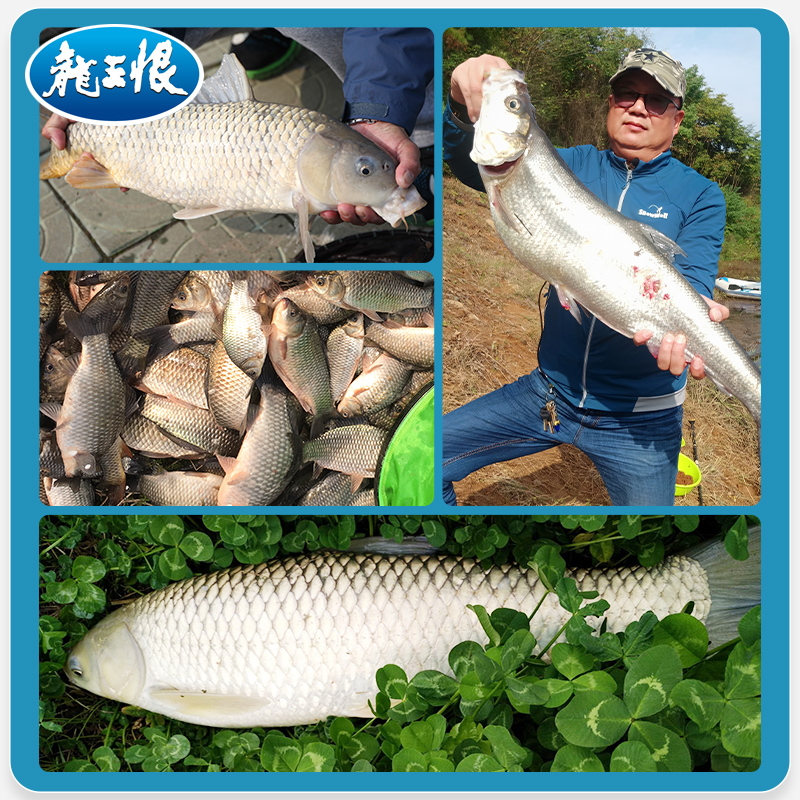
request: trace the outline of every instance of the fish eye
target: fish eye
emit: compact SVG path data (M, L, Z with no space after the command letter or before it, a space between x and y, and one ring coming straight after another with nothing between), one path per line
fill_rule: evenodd
M78 660L76 656L71 656L68 661L68 669L74 676L79 678L83 676L83 671Z
M508 109L512 111L519 110L522 106L521 102L517 96L513 96L506 99L505 104Z
M44 371L48 373L53 372L55 368L53 364L51 363L46 363L44 367Z
M359 158L356 163L356 169L360 175L366 177L372 174L373 169L373 165L372 161L366 158Z

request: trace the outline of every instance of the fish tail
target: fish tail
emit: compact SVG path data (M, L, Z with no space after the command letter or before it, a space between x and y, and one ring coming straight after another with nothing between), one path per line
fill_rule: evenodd
M48 160L40 163L39 176L40 180L47 180L64 176L70 169L76 159L68 155L65 151L61 151L52 144Z
M70 310L64 314L64 322L77 339L82 341L84 337L101 334L109 334L113 327L115 320L109 315L105 315L97 318L93 318L88 314Z
M727 553L723 539L719 538L696 545L683 554L700 563L707 573L711 599L711 610L705 622L713 647L738 637L738 625L743 615L761 602L761 529L759 525L750 527L748 544L749 556L745 561L735 560Z

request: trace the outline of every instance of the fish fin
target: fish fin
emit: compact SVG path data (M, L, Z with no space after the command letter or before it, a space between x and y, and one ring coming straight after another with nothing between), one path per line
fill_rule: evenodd
M220 465L226 474L226 475L232 472L235 468L238 462L236 457L233 457L217 455L216 457Z
M119 182L113 178L105 167L98 162L88 153L83 153L75 162L65 176L65 181L75 188L84 189L119 188Z
M352 700L352 705L343 711L343 715L349 717L364 718L371 719L375 717L375 713L370 706L370 702L374 700L374 693L356 692ZM366 700L364 697L366 694Z
M367 537L351 540L346 552L370 554L393 555L421 555L439 553L440 549L432 545L424 535L405 537L400 542L380 536Z
M39 406L40 413L57 422L62 408L62 404L56 403L44 403Z
M191 103L202 104L230 102L253 100L254 94L245 70L235 55L229 53L223 56L219 68L215 74L205 79L200 89Z
M90 315L79 313L76 311L67 311L64 315L64 322L77 339L81 341L86 336L110 333L114 323L113 319L109 317L101 317L97 319L93 319Z
M556 290L558 297L560 303L564 309L568 310L579 325L582 324L582 320L578 303L567 290L563 288L558 284L551 284Z
M435 319L432 313L425 312L422 317L422 321L424 322L426 327L435 327Z
M643 223L639 223L643 228L645 233L659 252L666 256L670 261L674 260L675 255L681 255L686 256L685 251L675 242L669 237L652 227Z
M354 310L358 310L360 311L371 320L375 322L382 323L385 321L384 318L374 311L363 309L353 309ZM348 306L342 306L344 307L353 308Z
M351 482L351 494L355 494L358 490L365 478L365 476L356 474L350 474Z
M748 527L748 545L749 557L743 561L735 560L727 553L723 539L719 538L697 544L682 554L697 561L707 573L711 598L711 609L705 623L708 630L711 647L717 646L737 637L739 621L746 612L761 603L761 525Z
M527 233L527 229L522 225L518 217L509 211L505 204L501 194L500 188L496 185L492 185L490 190L489 197L490 204L497 212L507 226L519 234L523 234Z
M189 207L181 209L174 213L173 217L181 220L194 219L210 215L224 211L229 210L225 208L217 206L211 206L207 207L198 207L200 208Z
M171 709L174 713L165 712L170 716L204 718L204 724L215 723L219 725L224 722L234 723L237 716L246 712L251 713L268 702L260 698L222 694L215 694L201 691L195 692L184 691L174 688L164 688L150 690L150 697L165 709Z
M296 192L292 194L292 204L298 216L298 226L300 239L303 247L306 263L314 263L315 249L311 238L309 226L309 206L307 198L301 194Z

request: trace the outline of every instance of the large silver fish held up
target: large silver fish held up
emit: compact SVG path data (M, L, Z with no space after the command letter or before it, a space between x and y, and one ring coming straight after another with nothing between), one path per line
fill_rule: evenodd
M340 203L370 206L393 226L426 204L414 187L403 190L395 182L396 163L383 149L339 121L312 110L254 100L245 72L235 56L224 55L219 71L207 81L193 102L171 115L147 123L119 126L104 126L75 122L67 128L67 150L52 149L48 162L39 170L41 180L64 176L76 188L129 187L155 198L184 207L173 215L180 219L196 218L226 210L249 210L297 214L306 261L313 262L314 250L309 231L308 215L335 208Z
M333 715L371 717L369 706L377 694L375 671L389 663L402 667L409 676L425 668L449 672L448 653L461 640L487 641L475 614L466 606L479 603L490 612L502 606L533 614L532 631L541 647L557 635L570 616L539 580L535 571L507 565L486 569L474 561L441 555L317 553L212 573L185 580L139 598L103 619L81 640L68 657L65 671L75 684L94 693L192 723L223 727L280 726L312 723ZM611 568L571 571L580 591L598 590L610 606L604 617L609 631L618 632L650 610L660 618L681 611L692 601L694 616L706 621L712 645L736 637L736 626L743 612L760 601L760 530L749 535L754 552L746 562L733 562L720 540L704 543L683 555L672 556L653 568Z
M580 322L579 304L612 329L629 338L642 329L654 332L651 341L657 348L666 332L685 334L687 358L702 356L706 373L720 389L741 399L760 427L761 407L760 372L723 325L710 321L708 305L673 265L674 255L683 252L675 242L648 225L627 218L596 197L572 173L538 125L522 72L496 69L484 80L482 106L471 156L478 165L489 198L493 220L500 237L516 258L555 288L563 306Z

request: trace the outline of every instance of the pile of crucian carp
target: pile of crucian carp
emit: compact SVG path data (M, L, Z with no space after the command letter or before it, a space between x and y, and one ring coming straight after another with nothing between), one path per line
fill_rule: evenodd
M40 280L40 495L49 505L317 505L326 506L371 505L375 503L374 476L388 433L411 399L432 380L434 358L433 285L430 273L406 271L221 271L44 272Z

